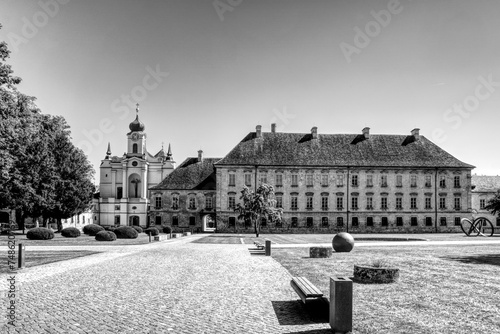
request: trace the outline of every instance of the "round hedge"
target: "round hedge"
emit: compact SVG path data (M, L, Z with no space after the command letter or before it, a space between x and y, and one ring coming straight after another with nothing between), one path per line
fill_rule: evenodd
M172 232L172 230L170 226L167 226L163 227L163 233L164 233L168 234Z
M68 227L63 229L62 228L61 234L63 237L70 238L75 238L80 236L81 234L80 230L78 228L72 227Z
M88 224L90 225L85 225L83 228L83 233L88 235L91 236L95 236L98 232L103 231L104 231L104 228L102 226L95 224Z
M107 231L111 231L112 232L117 228L114 226L107 226L103 228Z
M114 233L116 234L117 238L122 239L134 239L138 237L138 233L135 229L130 226L122 226L115 229Z
M113 232L104 230L99 232L95 235L95 240L100 241L114 241L117 239L117 235Z
M142 233L143 231L143 229L139 226L134 225L134 226L131 227L134 228L138 233Z
M46 240L53 239L54 237L54 232L50 229L42 227L37 227L39 228L34 228L30 229L27 233L27 238L31 240Z
M152 236L156 236L159 235L159 231L158 229L154 227L151 227L144 230L145 233L149 235L150 233Z

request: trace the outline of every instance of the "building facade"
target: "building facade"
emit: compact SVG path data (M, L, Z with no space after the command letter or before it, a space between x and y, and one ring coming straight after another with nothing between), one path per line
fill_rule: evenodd
M491 221L495 228L500 228L500 218L492 214L484 208L488 205L488 201L494 197L500 189L500 176L484 176L472 175L472 207L475 212L474 217L485 217Z
M99 197L94 201L95 205L94 222L101 225L132 225L149 226L150 221L148 216L150 201L149 188L156 186L175 169L175 162L172 157L170 145L166 154L163 148L155 155L149 153L146 146L147 137L144 124L139 119L138 113L139 109L137 105L137 114L135 120L129 124L130 131L127 135L127 151L120 157L112 155L109 143L105 158L101 163L100 170Z

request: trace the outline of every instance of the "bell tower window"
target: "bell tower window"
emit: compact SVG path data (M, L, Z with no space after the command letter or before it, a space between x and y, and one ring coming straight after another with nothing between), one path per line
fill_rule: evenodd
M135 143L134 142L132 149L132 153L138 153L138 145Z

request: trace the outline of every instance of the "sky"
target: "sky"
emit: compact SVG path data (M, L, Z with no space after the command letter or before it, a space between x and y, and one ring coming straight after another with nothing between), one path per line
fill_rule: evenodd
M121 156L125 151L129 123L135 118L135 104L139 102L139 118L146 126L148 152L154 154L171 143L174 159L179 164L202 148L206 157L223 157L249 132L259 123L264 131L270 131L270 123L276 123L278 131L307 133L316 125L319 133L360 133L365 126L374 134L410 134L411 129L420 128L420 133L460 160L476 166L473 173L499 176L498 131L500 100L500 5L499 1L379 0L266 0L98 0L0 0L0 40L6 41L12 53L8 62L22 79L19 91L36 97L42 113L64 116L71 128L74 143L85 151L97 172L109 141L113 155Z

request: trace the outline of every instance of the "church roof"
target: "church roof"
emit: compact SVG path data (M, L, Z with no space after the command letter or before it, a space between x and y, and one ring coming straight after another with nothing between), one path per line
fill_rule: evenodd
M151 188L151 190L215 190L216 188L214 163L220 160L220 158L203 158L200 163L197 158L191 157L193 158L188 158L175 169L159 184Z
M473 192L487 192L496 191L500 190L500 176L473 175L471 180L471 184L473 188Z
M368 135L368 139L362 134L318 134L316 140L311 133L293 133L263 132L259 139L256 132L251 132L222 159L215 166L228 165L308 166L347 166L370 167L415 167L474 168L474 166L465 163L457 159L421 135Z

